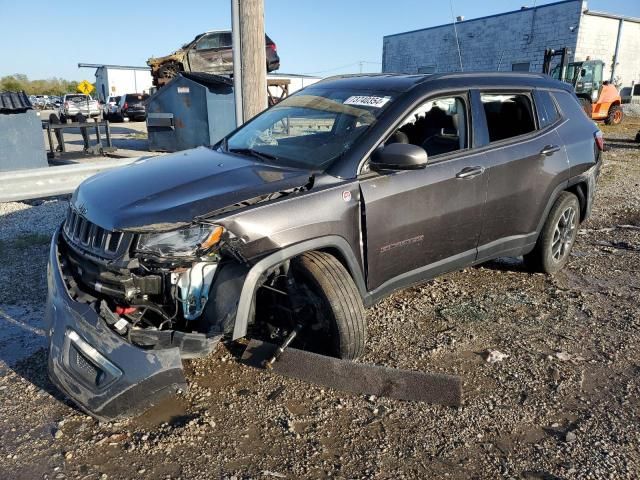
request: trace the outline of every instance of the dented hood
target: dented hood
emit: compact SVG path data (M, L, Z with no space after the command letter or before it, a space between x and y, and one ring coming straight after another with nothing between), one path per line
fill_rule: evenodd
M71 201L72 205L90 221L108 230L134 230L142 231L151 229L168 230L190 222L196 217L204 216L217 210L258 196L302 186L309 182L310 172L286 167L278 167L246 157L217 152L204 147L168 155L140 160L124 167L104 172L85 180L75 192Z

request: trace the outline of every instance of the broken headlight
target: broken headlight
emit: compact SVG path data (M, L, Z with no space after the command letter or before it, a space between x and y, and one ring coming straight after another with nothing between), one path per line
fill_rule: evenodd
M163 257L186 257L197 256L210 250L218 244L224 231L223 227L215 225L201 224L178 230L163 233L145 234L141 235L138 241L137 250Z

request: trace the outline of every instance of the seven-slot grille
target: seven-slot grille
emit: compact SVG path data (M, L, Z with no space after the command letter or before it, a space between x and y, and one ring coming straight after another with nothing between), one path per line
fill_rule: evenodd
M64 231L68 239L78 246L98 256L105 257L113 257L117 252L122 240L123 235L122 232L112 232L104 229L90 222L70 207L64 226Z

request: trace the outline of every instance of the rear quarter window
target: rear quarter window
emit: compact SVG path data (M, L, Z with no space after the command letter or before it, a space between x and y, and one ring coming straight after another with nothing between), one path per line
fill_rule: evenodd
M591 120L582 108L576 95L565 91L554 91L552 94L559 106L564 116L570 119L574 120L587 119Z
M537 90L535 96L535 100L538 117L540 128L544 128L555 123L561 117L556 104L548 91L542 90Z

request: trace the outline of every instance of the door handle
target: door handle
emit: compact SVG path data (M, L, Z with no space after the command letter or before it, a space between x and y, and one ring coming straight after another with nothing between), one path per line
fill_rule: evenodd
M556 145L546 145L540 152L541 155L544 155L549 156L556 152L560 151L560 146Z
M456 177L461 179L472 178L480 175L484 173L485 168L481 166L476 166L472 167L466 167L456 174Z

